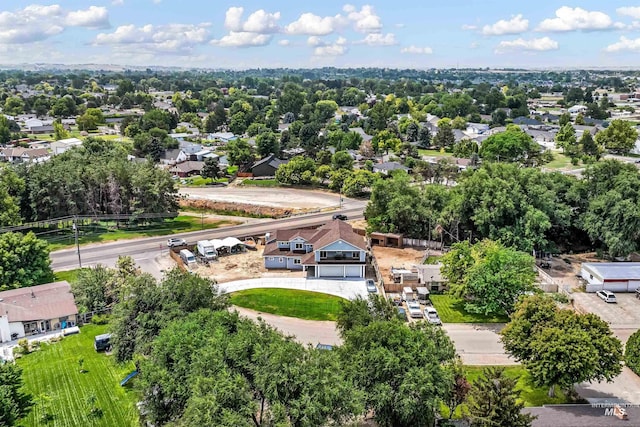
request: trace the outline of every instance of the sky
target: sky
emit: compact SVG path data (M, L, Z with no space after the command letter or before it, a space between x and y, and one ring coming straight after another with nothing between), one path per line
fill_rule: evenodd
M410 68L499 67L540 68L640 67L640 7L632 1L607 0L583 0L572 3L550 0L527 1L481 0L371 0L361 3L354 1L228 0L60 0L54 3L1 0L0 5L0 64L103 64L241 69L263 67L307 68L324 66Z

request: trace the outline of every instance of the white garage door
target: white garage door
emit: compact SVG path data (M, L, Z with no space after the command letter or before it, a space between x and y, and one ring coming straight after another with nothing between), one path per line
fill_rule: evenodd
M319 277L343 277L343 266L318 266L319 270Z
M613 292L626 292L630 291L629 281L621 281L619 282L605 282L604 285L604 289L609 290Z
M349 277L361 277L361 266L347 266L346 269L346 276Z

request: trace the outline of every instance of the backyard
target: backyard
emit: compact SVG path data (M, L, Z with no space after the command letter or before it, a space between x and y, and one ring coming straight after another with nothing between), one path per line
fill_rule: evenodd
M17 363L22 367L26 391L33 395L35 405L29 415L23 422L23 426L35 426L46 425L56 427L97 426L139 426L136 407L137 395L128 387L120 387L120 381L134 369L132 363L121 366L116 364L112 357L95 351L93 346L94 336L107 332L107 325L86 325L81 328L81 334L65 337L60 343L42 344L41 349L18 359ZM80 372L79 359L83 359L82 367L85 372Z
M340 304L341 298L325 294L314 292L284 289L265 288L267 289L252 289L233 293L230 298L233 305L261 312L284 316L310 320L328 321L335 321L340 310Z
M437 311L443 323L506 323L509 319L505 316L489 316L475 313L471 313L465 310L464 305L464 301L456 298L450 295L431 295L430 298L434 307Z

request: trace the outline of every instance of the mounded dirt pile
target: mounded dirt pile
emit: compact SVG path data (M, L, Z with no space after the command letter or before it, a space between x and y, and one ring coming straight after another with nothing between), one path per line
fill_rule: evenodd
M280 218L288 216L295 212L300 212L300 209L288 209L266 206L262 206L245 203L241 203L227 202L197 199L182 199L179 203L182 208L188 208L213 212L221 214L234 214L238 216L255 217Z

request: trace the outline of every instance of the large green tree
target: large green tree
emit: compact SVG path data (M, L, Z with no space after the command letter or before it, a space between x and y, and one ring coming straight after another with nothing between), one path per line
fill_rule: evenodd
M494 134L482 142L479 152L480 157L484 160L489 161L494 161L518 163L527 166L536 166L544 163L544 159L540 145L535 142L530 136L516 125L509 125L505 131Z
M624 120L612 120L608 127L604 130L596 134L596 141L610 151L617 154L626 154L634 147L638 137L638 133L631 122Z
M29 412L33 404L32 396L24 392L23 387L22 371L20 367L11 363L0 364L0 425L10 427L18 424L21 418L25 417Z
M48 244L44 241L39 239L31 232L25 234L9 232L0 234L0 290L4 290L37 285L49 282L53 280L53 275L50 264Z
M622 344L612 333L607 323L595 314L581 314L565 309L559 309L551 299L545 296L530 296L523 299L518 303L510 321L501 333L505 350L524 365L527 369L536 385L549 387L549 395L554 396L556 385L568 390L575 384L587 381L611 381L622 371Z
M572 157L578 154L578 150L576 134L575 130L571 123L567 123L559 130L555 137L556 146L562 148L563 152L567 155Z
M11 167L0 165L0 227L17 225L22 222L20 207L20 199L25 187L25 183Z
M640 375L640 329L631 335L627 341L625 348L625 362L626 366L630 368L634 372L638 375Z
M534 283L536 275L534 268L534 260L531 255L503 246L497 242L484 240L470 247L469 241L454 244L451 251L444 255L442 259L443 267L443 275L449 280L451 289L456 295L465 299L467 310L486 314L509 314L514 311L514 306L519 297L526 293L535 291L536 287ZM455 269L466 267L462 274Z

